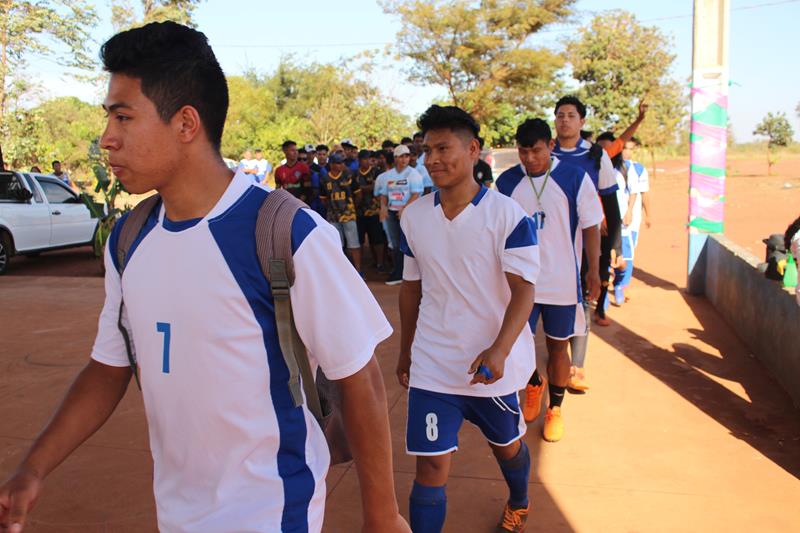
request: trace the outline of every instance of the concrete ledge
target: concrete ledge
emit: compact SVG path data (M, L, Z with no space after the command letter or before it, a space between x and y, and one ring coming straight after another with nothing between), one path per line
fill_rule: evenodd
M768 279L756 269L760 259L723 236L714 235L707 238L702 259L704 263L704 293L723 318L791 396L796 406L800 407L800 339L797 334L800 323L800 309L793 293L781 286L778 282Z

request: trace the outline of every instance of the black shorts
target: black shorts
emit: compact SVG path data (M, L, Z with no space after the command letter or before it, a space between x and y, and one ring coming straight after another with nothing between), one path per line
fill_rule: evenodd
M362 245L365 244L365 236L368 237L369 245L377 245L386 244L387 240L381 223L377 214L372 216L359 216L357 221L359 240Z

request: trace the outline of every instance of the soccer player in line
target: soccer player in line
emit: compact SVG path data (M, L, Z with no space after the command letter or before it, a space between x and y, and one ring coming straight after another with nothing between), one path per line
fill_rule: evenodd
M357 219L359 242L362 247L366 237L369 242L370 249L375 266L381 274L386 271L383 262L386 239L385 233L379 218L380 212L380 198L374 195L375 183L378 173L377 169L373 167L374 153L363 148L358 154L359 166L356 174L361 192L361 200L357 206Z
M589 175L600 197L605 217L601 225L601 251L599 269L602 283L608 284L610 273L611 250L619 240L620 222L619 210L615 194L617 187L615 171L608 155L602 148L581 139L580 132L585 123L586 108L580 100L573 96L564 96L555 105L555 124L557 139L552 153L562 161L578 166ZM589 317L589 299L583 298L584 311L587 316L586 330L570 339L572 362L570 387L582 391L589 389L585 379L585 363L590 322ZM538 413L539 397L544 390L543 382L536 372L529 382L533 387L533 393L526 397L525 409L530 417ZM580 272L583 278L587 270L585 260ZM583 283L584 289L588 285Z
M453 453L458 447L458 431L465 419L476 425L488 441L511 492L497 530L508 532L523 532L529 511L528 486L531 458L523 439L526 426L520 414L517 392L535 367L534 343L527 321L532 308L539 265L539 255L533 222L517 203L473 181L473 166L480 153L478 140L479 124L460 108L432 106L420 117L418 125L423 133L427 167L439 190L409 205L401 221L401 244L405 258L404 278L400 293L401 349L396 372L401 385L409 389L406 452L417 457L416 475L410 498L410 521L414 533L441 532L446 516L446 485Z
M342 247L346 248L353 265L362 277L361 266L361 247L358 234L356 206L361 200L361 192L358 179L346 168L344 156L335 152L330 158L330 171L321 177L320 186L320 197L327 207L328 221L339 231Z
M499 192L516 200L531 217L536 225L541 261L534 306L530 319L530 330L535 335L538 318L542 319L548 352L549 403L542 432L546 441L555 442L562 438L564 429L561 407L570 376L569 339L584 332L586 319L581 301L583 296L580 275L582 249L586 250L588 269L585 288L590 298L597 298L600 288L599 264L600 246L599 225L603 218L602 207L591 179L585 170L550 156L555 145L550 128L542 119L528 119L516 131L517 148L521 164L504 171L495 183ZM525 413L527 422L538 417L541 397L530 383L526 387L526 396L535 397L539 403L528 408Z
M291 193L297 198L307 203L310 199L311 181L311 173L308 165L304 162L299 161L299 155L296 142L288 140L283 143L282 147L286 160L286 162L278 167L275 172L275 178L276 188L281 188L285 189Z
M389 285L397 285L402 282L403 268L403 254L400 248L400 221L406 207L419 198L423 192L423 179L417 171L410 167L410 149L402 144L395 146L393 153L394 161L394 167L378 176L375 187L375 194L379 195L381 200L380 220L386 223L387 232L393 251L393 270L385 284ZM386 154L388 163L390 154Z
M115 250L123 223L116 225L106 250L106 298L91 359L77 377L51 421L35 441L11 478L0 486L0 522L4 531L20 533L49 473L104 424L126 392L132 373L118 319L124 293L123 325L129 331L138 365L154 463L154 488L159 531L184 533L305 531L318 532L322 529L329 453L322 430L305 405L295 407L288 386L289 373L279 348L270 287L260 268L254 240L258 210L269 193L241 171L231 172L221 159L219 150L228 104L227 81L203 33L172 22L153 23L115 35L102 46L102 60L110 79L104 105L109 118L101 140L114 172L131 193L140 194L156 189L162 197L130 250L122 278ZM313 359L342 391L344 419L361 486L365 532L407 532L408 527L398 512L393 480L390 436L384 387L373 350L392 330L373 297L341 252L338 234L310 209L299 210L291 227L295 282L290 291L296 326ZM347 316L346 329L331 316Z

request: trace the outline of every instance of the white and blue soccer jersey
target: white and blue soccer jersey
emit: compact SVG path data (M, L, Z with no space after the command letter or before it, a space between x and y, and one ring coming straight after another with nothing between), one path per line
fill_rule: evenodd
M627 195L623 198L618 195L618 199L620 203L620 213L623 218L627 210L627 204L630 194L638 194L634 204L631 223L627 228L622 228L625 230L638 233L640 229L642 218L642 193L649 192L649 175L645 167L638 162L630 161L623 161L627 171ZM625 209L623 209L622 202L625 201Z
M539 271L539 251L533 222L516 203L483 186L471 203L451 221L446 218L439 201L439 192L427 195L409 205L401 218L401 249L405 255L403 278L407 280L421 280L422 296L416 330L411 352L410 386L432 392L484 397L499 397L521 390L535 369L535 356L533 340L527 323L516 341L505 363L504 376L495 383L470 385L469 367L478 355L492 345L500 330L511 295L505 272L515 274L535 285Z
M584 170L553 157L549 179L545 185L545 174L529 178L523 165L514 166L502 173L496 182L497 191L517 201L536 223L541 265L536 291L535 302L540 304L569 305L581 302L580 271L582 256L582 230L599 224L603 218L602 206L589 176ZM541 192L541 199L537 201L533 185Z
M595 159L590 156L591 143L585 140L580 139L575 148L569 149L561 148L557 141L552 154L567 163L580 167L588 174L598 193L602 196L610 195L617 190L617 185L614 167L607 153L603 149L601 154L600 167L598 169Z
M271 292L256 255L255 232L257 213L268 192L239 171L215 207L204 218L175 223L166 218L161 205L151 215L130 252L127 266L120 280L114 253L121 223L112 232L106 254L106 300L91 358L104 364L123 368L129 364L117 323L120 300L124 293L127 324L138 360L154 465L154 489L160 531L205 533L239 531L318 531L322 528L329 454L323 433L306 406L294 407L287 383L288 371L279 346ZM297 212L291 230L296 281L290 291L295 324L312 360L330 379L341 379L356 373L371 359L376 345L391 334L391 327L365 284L342 253L338 232L309 208Z

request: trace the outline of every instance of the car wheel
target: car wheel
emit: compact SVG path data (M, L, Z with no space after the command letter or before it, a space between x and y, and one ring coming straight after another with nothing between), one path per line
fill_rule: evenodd
M0 233L0 275L4 274L7 269L11 254L11 249L10 240L5 233Z

